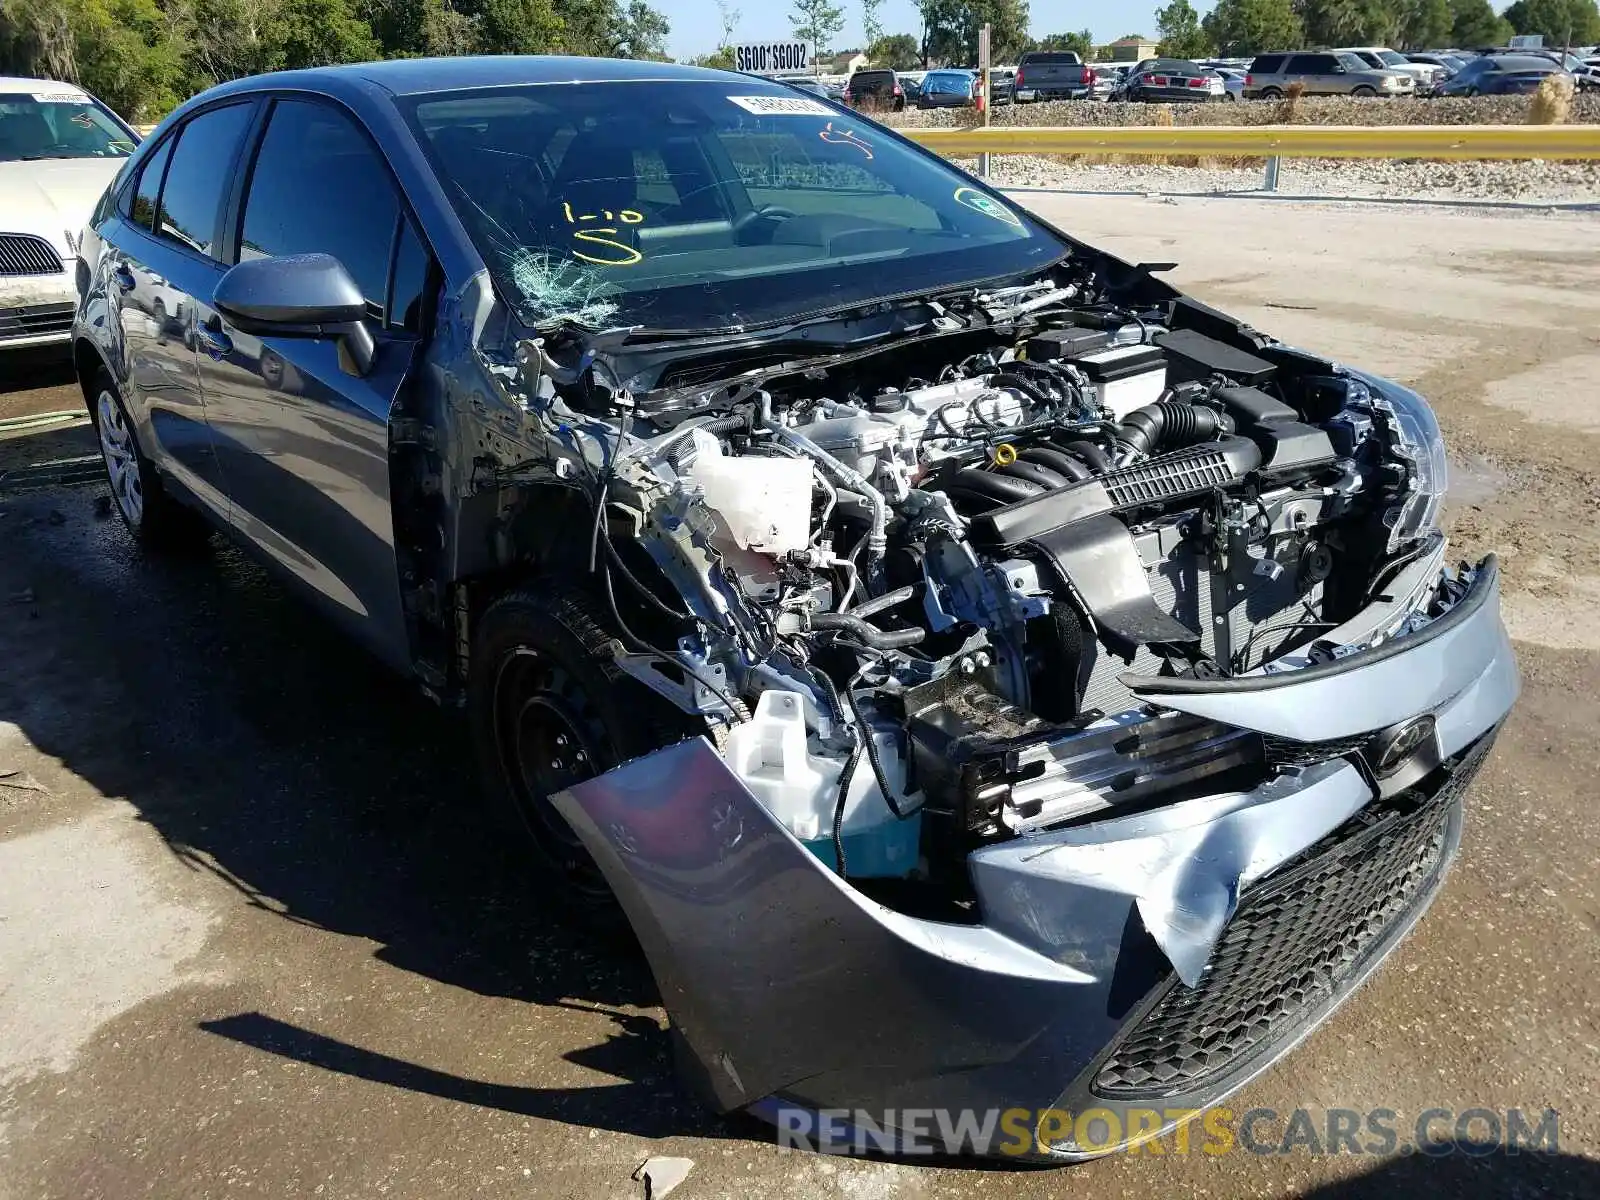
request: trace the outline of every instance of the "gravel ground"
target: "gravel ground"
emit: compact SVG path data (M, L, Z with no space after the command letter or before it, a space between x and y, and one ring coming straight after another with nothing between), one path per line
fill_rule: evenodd
M1600 163L1506 162L1427 162L1388 160L1287 160L1283 164L1278 188L1283 194L1328 197L1371 197L1438 200L1474 200L1561 204L1589 203L1600 205ZM1071 164L1037 156L1015 155L994 158L993 178L1000 186L1074 191L1202 194L1259 190L1263 185L1262 167L1190 167L1159 163L1103 164ZM961 164L971 171L976 164L969 159Z

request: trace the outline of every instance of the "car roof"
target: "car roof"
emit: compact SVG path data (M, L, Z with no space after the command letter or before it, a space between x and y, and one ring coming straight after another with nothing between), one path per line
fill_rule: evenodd
M0 76L0 92L38 92L42 91L71 92L86 96L90 94L79 85L63 81L36 78Z
M401 59L323 67L245 77L218 90L251 91L282 85L310 88L358 79L373 84L397 96L524 84L552 84L659 81L753 82L753 77L730 72L663 62L570 56L530 56L502 55Z

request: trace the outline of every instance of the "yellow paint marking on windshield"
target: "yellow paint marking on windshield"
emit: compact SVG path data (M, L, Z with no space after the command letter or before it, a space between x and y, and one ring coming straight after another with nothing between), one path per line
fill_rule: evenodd
M577 227L573 233L574 241L602 249L603 254L572 249L573 256L587 263L604 266L632 266L643 260L644 254L634 247L616 239L619 233L618 220L624 225L639 225L645 221L644 214L636 210L624 208L616 211L603 209L597 214L575 214L570 202L562 201L562 211L569 224ZM593 225L589 223L605 221L606 225Z
M637 249L618 241L613 240L618 231L616 226L577 230L574 234L575 240L605 248L613 257L597 257L576 249L572 251L574 256L592 264L608 266L632 266L643 260L643 254Z
M869 161L875 158L874 152L870 145L853 130L836 130L830 120L819 133L820 140L832 145L848 145L860 150Z

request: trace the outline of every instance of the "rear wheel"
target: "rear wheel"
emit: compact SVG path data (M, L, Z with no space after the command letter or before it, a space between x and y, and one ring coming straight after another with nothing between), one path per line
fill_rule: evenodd
M1284 94L1281 89L1274 87L1268 87L1261 90L1260 97L1265 100L1273 100L1282 99Z
M210 532L201 518L169 497L160 476L139 445L137 435L116 384L108 371L102 367L93 380L91 409L114 506L131 534L141 545L154 549L192 548L203 543Z
M495 602L481 618L472 646L468 709L482 786L515 830L523 834L538 888L583 922L602 929L621 929L625 920L607 882L576 833L551 802L555 794L683 737L687 722L665 702L615 666L599 604L584 590L553 585L513 592Z

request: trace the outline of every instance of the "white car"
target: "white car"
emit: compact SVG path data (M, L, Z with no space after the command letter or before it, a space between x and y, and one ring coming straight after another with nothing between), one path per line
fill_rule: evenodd
M17 348L67 343L78 296L77 272L81 235L98 201L138 143L138 136L108 108L77 85L39 79L0 77L0 352Z
M1387 47L1377 46L1336 48L1333 53L1353 53L1373 69L1398 71L1412 76L1415 81L1415 90L1418 95L1431 94L1448 75L1443 67L1431 64L1412 62L1404 55Z

